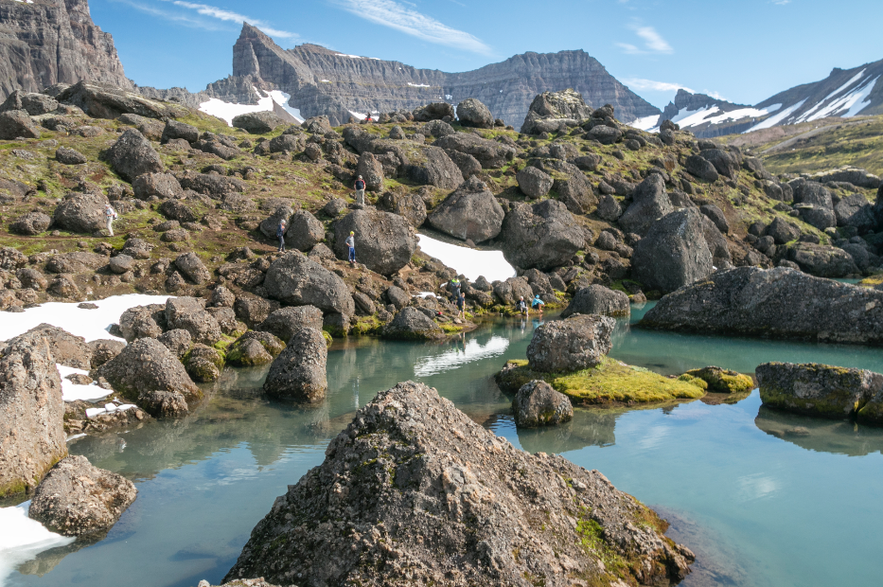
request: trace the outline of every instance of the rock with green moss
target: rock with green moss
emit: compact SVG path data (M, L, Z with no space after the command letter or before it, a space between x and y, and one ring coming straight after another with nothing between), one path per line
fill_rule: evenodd
M142 392L158 391L173 391L181 393L189 403L202 398L202 392L194 383L177 357L163 343L151 338L141 338L128 345L114 358L89 374L97 381L102 376L109 382L113 389L129 400L136 401Z
M382 329L382 337L399 340L438 340L445 337L443 330L435 321L416 308L409 306L398 312L393 320Z
M231 365L239 367L248 367L272 363L274 357L280 354L285 347L285 343L279 338L268 332L249 331L231 344L227 349L226 360Z
M216 381L219 377L225 362L224 357L217 349L201 344L197 344L184 356L184 363L188 373L194 381L203 382L207 382Z
M516 426L528 428L557 425L570 421L573 417L573 407L567 396L556 391L547 383L541 380L532 380L520 388L512 404Z
M575 314L565 319L549 321L537 328L527 349L527 355L530 365L534 370L546 372L572 372L592 367L600 363L602 357L610 351L611 347L610 337L615 327L615 321L607 316Z
M707 384L707 391L715 393L742 393L753 389L754 383L751 377L732 370L729 370L714 366L710 366L699 369L688 370L684 375L693 377L702 381Z
M771 362L757 366L756 373L761 399L764 405L792 412L828 418L853 418L865 409L863 419L869 423L880 422L875 415L880 413L883 375L871 371L812 363L800 364Z

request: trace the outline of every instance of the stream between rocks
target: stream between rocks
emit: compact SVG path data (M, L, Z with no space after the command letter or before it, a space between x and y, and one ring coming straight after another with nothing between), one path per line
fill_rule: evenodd
M255 524L268 512L274 500L310 468L323 462L326 444L346 426L354 411L380 391L408 378L425 382L478 422L525 451L559 453L578 465L603 472L617 488L630 493L671 521L670 536L697 552L695 570L682 585L811 586L879 584L879 529L883 523L883 430L777 413L761 407L757 391L733 405L713 396L689 403L641 409L577 410L573 422L547 430L517 431L509 413L510 401L497 388L491 376L509 359L522 358L538 320L499 319L462 338L439 344L413 344L365 339L336 342L328 354L329 397L320 408L306 410L269 401L260 392L266 369L226 370L207 401L184 420L152 422L120 433L74 439L69 452L84 455L95 465L133 479L139 496L104 540L92 546L70 545L48 550L0 576L0 586L67 585L113 586L135 582L161 586L195 586L202 578L217 583L232 566ZM674 334L630 328L627 320L619 320L611 357L667 375L712 364L749 373L763 361L818 362L883 371L883 354L880 349ZM634 323L650 306L632 309Z

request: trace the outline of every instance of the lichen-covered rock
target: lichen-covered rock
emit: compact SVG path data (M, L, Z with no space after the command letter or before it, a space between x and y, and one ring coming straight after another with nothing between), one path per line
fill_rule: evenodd
M621 291L611 289L599 284L594 284L577 291L567 308L562 312L561 317L566 318L573 314L597 314L611 316L630 316L630 302L627 294Z
M575 314L566 319L549 321L537 328L527 349L527 357L531 368L542 372L563 373L581 370L598 365L611 348L611 335L615 326L615 320L607 316Z
M878 327L883 321L883 292L815 277L784 267L766 270L750 266L715 272L703 281L682 288L663 297L642 319L641 326L658 329L732 335L736 334L778 338L796 338L816 341L883 345L883 331Z
M702 214L694 208L685 208L669 214L653 223L645 237L638 242L631 259L634 279L652 289L669 292L694 282L711 274L714 268L712 255L703 232Z
M158 173L163 171L164 167L161 159L148 140L137 129L127 129L108 151L106 157L114 171L127 181L132 181L139 176L145 173Z
M76 336L58 327L43 323L28 332L34 335L41 337L49 344L50 352L55 362L62 365L79 369L91 369L92 352L83 337Z
M473 177L466 181L442 201L439 205L428 217L429 224L438 230L461 240L470 240L477 244L496 237L500 232L505 213L491 191L478 179Z
M190 281L195 284L200 285L211 279L211 274L199 256L194 252L188 252L177 257L174 262L176 267L181 274Z
M867 370L838 367L814 363L801 364L772 362L759 365L755 371L763 405L788 411L829 418L843 418L852 417L883 389L883 375Z
M189 407L183 394L173 391L167 391L151 390L139 394L137 402L147 413L156 418L170 418L186 416L189 412Z
M581 94L572 89L568 89L558 92L544 92L533 99L520 131L525 134L539 134L543 132L557 132L562 126L566 128L576 126L591 116L592 112L591 108L587 106Z
M16 234L31 236L39 234L47 230L53 219L42 212L29 212L17 218L17 219L10 224L10 231Z
M165 306L161 304L153 304L146 306L136 306L128 309L120 316L119 325L122 336L128 343L140 338L155 338L163 334L165 323Z
M527 196L532 199L538 199L547 195L551 189L554 182L553 178L541 170L533 166L527 166L516 173L516 180L521 191Z
M325 227L314 215L305 210L299 210L291 215L285 235L285 242L287 247L299 250L303 252L308 251L325 239Z
M128 345L114 358L92 372L93 380L103 377L109 382L113 389L132 401L137 401L141 393L159 390L179 392L189 401L202 398L202 392L193 382L176 356L164 345L156 339L148 338L141 338Z
M89 193L69 194L56 208L53 215L53 223L59 228L73 232L90 234L102 229L106 228L106 219L104 213L104 209L108 201L104 195Z
M204 307L205 300L191 297L184 296L168 299L165 308L166 328L171 329L181 328L190 332L194 342L212 345L222 338L222 331L217 321Z
M126 345L122 341L110 339L99 339L91 341L87 344L91 352L91 368L97 368L118 355Z
M263 285L269 297L284 303L295 306L308 305L316 306L326 314L338 313L348 319L355 314L355 306L347 285L340 277L298 252L288 252L270 265ZM357 256L359 249L359 242L357 241Z
M287 341L301 329L308 327L321 331L323 323L323 316L321 310L311 305L282 308L273 312L262 322L257 326L256 330L270 333L283 341Z
M419 310L410 306L404 308L396 314L393 320L383 328L382 333L383 338L401 340L432 340L444 338L444 333L435 321Z
M518 268L548 270L564 265L585 245L585 235L563 203L553 200L544 200L530 206L522 204L513 206L506 215L498 239L506 259Z
M513 400L512 407L515 421L517 426L527 428L558 425L570 421L573 417L573 408L568 397L556 391L545 381L533 380L521 387Z
M0 497L32 490L50 467L67 454L63 425L64 407L62 398L61 381L48 341L40 334L32 331L11 339L0 351Z
M184 361L187 372L195 382L208 382L215 381L220 377L220 373L224 366L224 358L218 350L203 344L195 344L186 355Z
M253 366L272 363L274 357L278 356L286 347L285 341L268 332L261 332L249 331L241 336L228 347L226 359L228 363L234 366L243 367Z
M28 512L29 517L40 522L49 530L67 536L96 540L102 538L119 519L122 514L136 498L137 491L133 483L120 475L93 466L85 456L68 456L56 464L49 472L36 490Z
M856 274L860 272L852 256L842 249L833 246L799 242L789 246L787 250L788 260L794 262L805 272L819 277L834 278L840 278Z
M409 263L417 247L418 240L414 230L404 218L395 214L369 209L355 211L334 223L335 238L334 249L339 259L347 259L348 251L345 241L350 232L355 232L356 258L359 263L365 264L367 268L383 275L392 275Z
M269 111L255 112L242 114L237 116L232 119L232 125L233 127L242 129L251 134L263 134L271 132L279 126L285 124L285 121L279 116L273 112Z
M679 582L687 574L694 555L662 535L666 524L633 497L616 490L601 473L580 468L559 456L525 453L477 425L429 386L407 381L381 393L357 413L351 424L329 445L324 464L311 470L282 496L253 531L238 560L224 581L256 576L281 585L299 584L308 576L310 586L328 586L495 585L564 587L576 584L666 584Z
M327 392L327 377L326 373L327 357L327 346L322 332L313 328L304 328L295 334L288 342L287 346L273 361L263 387L264 391L269 395L276 398L289 399L299 402L315 404L324 400Z
M632 203L619 218L618 222L624 231L645 235L656 221L674 211L674 207L666 193L664 181L660 175L654 173L649 176L636 188L632 198Z
M462 126L484 128L491 128L495 125L493 117L487 106L477 99L473 98L468 98L458 104L456 108L457 116Z
M734 371L714 366L710 366L702 368L686 371L685 375L700 379L707 384L707 391L715 393L743 393L749 391L754 388L754 383L751 377Z

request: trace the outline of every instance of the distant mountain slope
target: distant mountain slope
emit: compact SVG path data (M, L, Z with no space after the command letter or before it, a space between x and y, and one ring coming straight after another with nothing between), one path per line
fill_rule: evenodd
M30 2L2 0L0 4L0 102L18 88L32 93L57 83L73 84L83 79L109 83L128 89L134 88L132 82L126 78L110 34L103 32L91 19L87 0L34 0Z
M208 86L205 93L226 102L255 104L261 97L256 90L279 90L291 96L289 106L300 111L304 117L325 114L336 124L344 123L352 114L363 115L368 112L386 112L403 109L410 110L433 101L447 101L455 104L469 97L478 98L488 106L494 116L520 128L532 99L541 92L572 88L582 93L586 101L597 108L607 103L614 105L617 118L626 121L658 114L659 110L635 94L609 74L599 62L581 50L548 54L526 53L470 72L454 73L415 68L400 62L338 53L315 45L305 44L285 51L261 31L245 23L233 50L233 75Z

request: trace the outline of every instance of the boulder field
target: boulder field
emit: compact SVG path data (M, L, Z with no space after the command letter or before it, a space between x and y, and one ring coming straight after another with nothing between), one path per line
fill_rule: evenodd
M664 536L665 522L630 496L615 489L601 473L577 467L560 456L524 453L476 424L435 391L421 383L406 382L382 392L356 414L351 424L328 446L326 459L278 498L267 516L259 522L225 581L259 577L272 584L293 585L516 585L670 584L679 582L688 574L693 554Z

